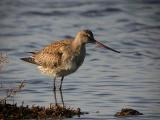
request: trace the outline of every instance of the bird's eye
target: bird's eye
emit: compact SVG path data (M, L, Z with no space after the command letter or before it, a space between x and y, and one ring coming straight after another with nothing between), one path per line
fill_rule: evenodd
M91 41L92 39L92 38L89 34L88 37Z
M90 38L92 37L88 34L87 33L86 37Z

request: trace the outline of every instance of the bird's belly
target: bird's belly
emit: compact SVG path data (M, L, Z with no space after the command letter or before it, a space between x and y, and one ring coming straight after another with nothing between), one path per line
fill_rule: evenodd
M80 66L76 66L78 65L74 62L72 62L65 64L65 65L54 68L47 68L42 66L38 66L38 68L41 72L41 73L46 75L51 76L57 77L66 76L76 71L79 67Z

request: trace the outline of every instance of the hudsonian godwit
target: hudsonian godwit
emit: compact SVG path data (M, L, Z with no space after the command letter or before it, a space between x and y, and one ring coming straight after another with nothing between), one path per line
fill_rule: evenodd
M75 38L73 39L67 39L60 41L55 42L49 45L41 50L37 52L32 52L31 51L32 55L31 57L20 58L23 60L30 63L38 65L38 67L42 73L49 75L54 77L54 90L56 90L56 87L55 82L57 77L61 77L61 83L59 89L61 90L64 77L76 71L82 64L84 60L86 54L86 50L85 45L88 43L92 43L97 44L100 46L118 53L120 53L120 52L109 47L101 43L94 39L93 33L89 30L83 30L79 32L78 32Z

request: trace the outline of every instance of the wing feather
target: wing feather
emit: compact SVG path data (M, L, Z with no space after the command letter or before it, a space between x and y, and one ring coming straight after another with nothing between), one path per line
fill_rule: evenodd
M61 57L63 57L65 52L67 52L67 51L66 47L70 46L71 42L71 40L66 40L64 41L59 41L51 44L35 54L33 54L33 57L36 63L41 66L45 67L54 68L58 66L62 66L61 65L64 59Z

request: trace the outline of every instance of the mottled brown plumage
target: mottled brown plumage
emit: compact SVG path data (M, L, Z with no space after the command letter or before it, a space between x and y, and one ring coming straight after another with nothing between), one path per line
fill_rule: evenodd
M52 76L54 76L54 89L55 87L55 79L58 77L62 77L60 89L61 89L62 83L64 76L68 75L74 72L80 67L84 60L86 54L86 50L85 47L86 43L96 43L105 48L109 49L113 51L118 52L118 51L112 49L95 40L93 34L90 30L83 30L79 32L78 32L75 38L73 39L67 39L60 41L55 42L49 45L41 50L37 52L31 52L33 56L25 58L20 58L23 60L30 63L36 64L42 73Z
M82 63L84 59L85 55L85 45L80 46L80 51L77 50L77 47L76 49L72 49L72 44L73 40L69 39L71 40L66 40L58 41L54 43L51 44L40 51L32 56L35 62L39 65L39 69L40 69L42 73L55 76L56 77L66 76L67 75L71 73L76 71ZM82 55L81 53L83 53L83 57ZM79 61L80 59L80 63Z

